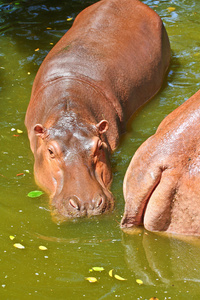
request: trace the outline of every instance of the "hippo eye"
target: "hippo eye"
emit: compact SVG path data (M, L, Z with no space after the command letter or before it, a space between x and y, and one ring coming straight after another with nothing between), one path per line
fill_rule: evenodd
M52 150L49 148L48 150L51 158L54 158L55 156Z

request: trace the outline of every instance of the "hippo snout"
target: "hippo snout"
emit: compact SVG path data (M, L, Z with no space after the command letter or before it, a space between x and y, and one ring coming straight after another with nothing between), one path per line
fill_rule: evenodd
M53 199L52 204L52 213L55 218L60 222L73 218L82 217L88 216L88 217L102 214L113 209L114 203L113 205L114 201L112 195L110 200L106 195L102 193L103 194L96 194L93 198L92 196L91 200L84 201L77 196L75 195L70 196L59 201L58 199Z
M95 215L103 212L103 211L106 207L106 197L103 195L97 194L92 200L85 203L86 202L81 201L78 197L74 196L70 197L65 201L63 202L64 206L68 206L73 215L73 213L78 214L80 214L80 216L85 215Z

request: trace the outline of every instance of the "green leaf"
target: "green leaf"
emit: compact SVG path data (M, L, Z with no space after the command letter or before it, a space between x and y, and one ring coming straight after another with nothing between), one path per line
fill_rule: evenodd
M89 277L85 278L85 279L92 283L97 282L97 278L93 277Z
M100 272L104 270L104 268L102 267L92 267L93 270L96 271Z
M34 198L37 197L42 196L40 195L45 194L41 191L37 190L33 191L32 191L28 193L28 197Z

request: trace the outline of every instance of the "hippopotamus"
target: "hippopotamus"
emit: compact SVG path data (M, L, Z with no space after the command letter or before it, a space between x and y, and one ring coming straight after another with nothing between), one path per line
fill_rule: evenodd
M137 150L132 159L125 175L123 187L124 187L125 209L121 224L122 228L128 228L137 226L143 224L146 229L150 231L158 231L183 235L200 235L200 141L200 133L199 129L200 111L200 90L189 99L167 116L160 124L155 134L145 141Z
M26 114L25 121L31 148L35 158L34 169L35 179L38 185L49 194L52 214L59 221L77 217L97 215L113 210L114 205L114 199L112 194L109 190L112 179L112 175L110 163L110 155L118 145L121 135L125 132L127 122L136 110L155 95L161 87L170 63L170 46L167 34L160 17L150 8L138 0L102 0L90 6L81 12L76 18L73 25L48 54L41 65L37 73L33 84L30 102Z

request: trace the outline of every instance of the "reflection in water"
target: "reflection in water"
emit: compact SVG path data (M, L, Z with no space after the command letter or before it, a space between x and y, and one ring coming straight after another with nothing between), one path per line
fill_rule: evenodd
M132 270L135 274L136 278L139 278L143 280L144 284L149 285L155 285L176 286L187 287L193 283L194 283L194 288L196 283L200 284L200 239L196 238L190 238L188 241L187 237L182 240L173 235L173 237L167 236L162 236L159 234L146 232L141 230L142 232L131 235L123 234L123 244L125 248L125 257L127 262L128 268Z

